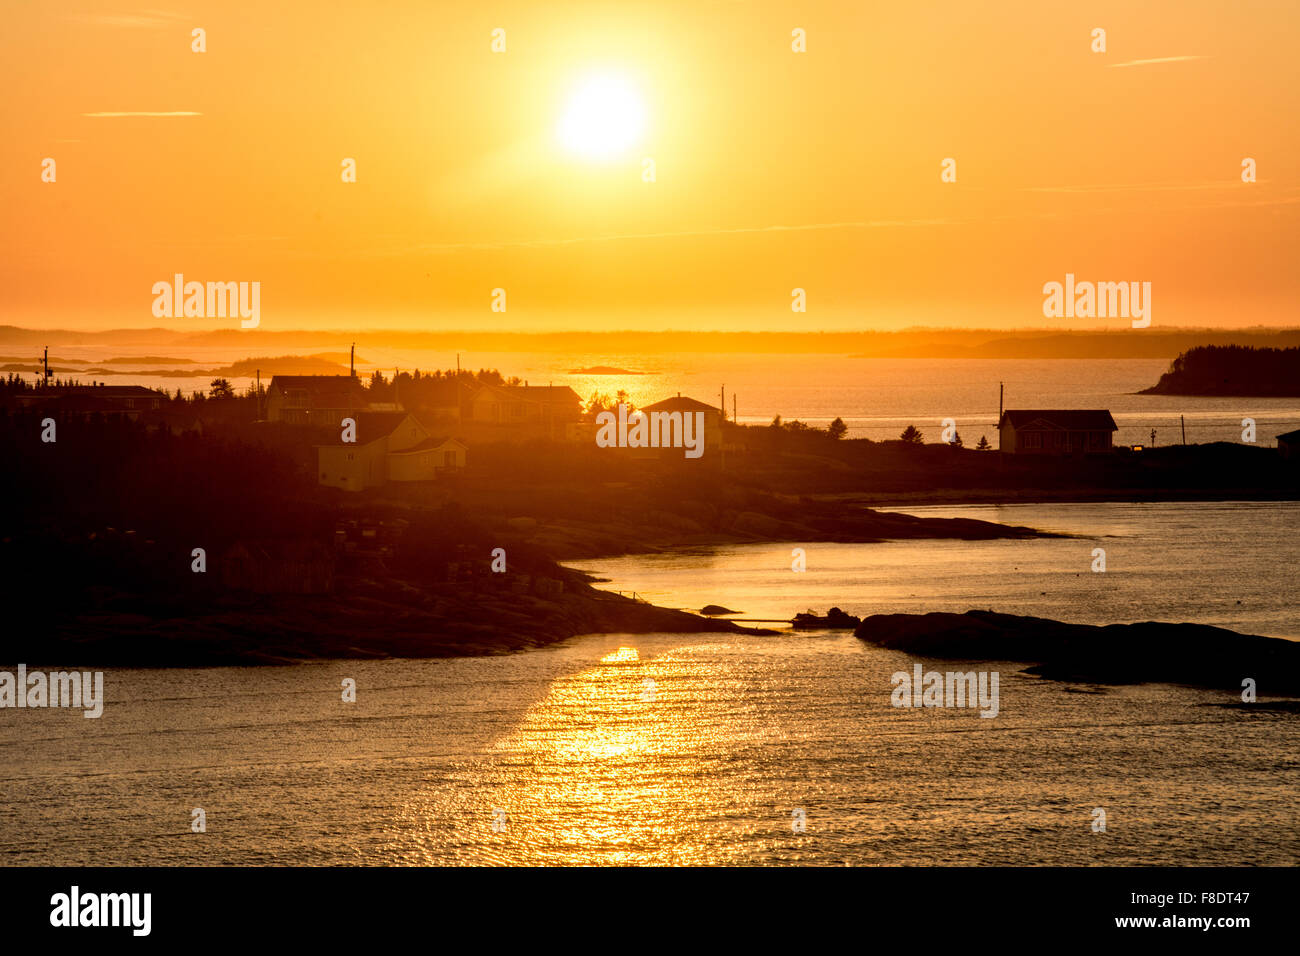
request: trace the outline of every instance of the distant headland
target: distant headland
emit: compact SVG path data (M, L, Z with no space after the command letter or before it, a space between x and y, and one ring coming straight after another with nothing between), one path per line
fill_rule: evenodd
M1287 397L1300 396L1300 347L1278 348L1231 345L1223 346L1211 345L1192 348L1176 357L1157 384L1140 392L1146 394L1212 396Z

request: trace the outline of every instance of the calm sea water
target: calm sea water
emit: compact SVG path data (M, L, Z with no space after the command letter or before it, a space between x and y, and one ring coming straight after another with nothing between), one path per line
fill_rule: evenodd
M105 715L96 721L65 711L0 710L0 863L435 864L683 863L958 864L1293 864L1300 860L1300 718L1280 711L1226 707L1223 694L1166 685L1109 688L1067 685L1019 676L1020 664L1001 664L1000 715L982 720L974 710L892 708L890 674L912 665L907 655L865 646L850 635L592 635L544 650L493 658L416 661L341 661L281 667L108 671ZM789 571L789 548L761 547L592 562L583 565L676 607L716 601L762 617L833 603L854 611L991 607L1081 620L1200 619L1264 633L1298 635L1286 601L1296 557L1296 504L1184 504L968 507L944 511L1053 527L1088 537L1058 541L807 546L808 572ZM1094 546L1108 549L1107 574L1088 572ZM348 676L357 681L357 703L343 704L339 685ZM206 810L207 833L190 833L191 810ZM1093 810L1107 812L1107 833L1092 833ZM792 832L794 810L806 813L806 832Z
M1242 441L1242 417L1256 419L1258 443L1273 447L1275 435L1300 427L1300 399L1240 399L1136 395L1137 391L1156 383L1169 364L1165 360L1029 359L865 359L842 355L688 354L673 356L598 354L565 356L543 353L460 353L463 368L493 368L536 384L570 385L585 400L595 393L615 394L622 387L639 406L679 393L717 404L725 385L728 416L734 406L742 424L767 424L776 415L822 427L842 416L852 437L895 439L908 424L916 424L931 442L938 440L944 418L954 418L966 443L973 446L982 434L995 444L1000 382L1006 384L1006 408L1110 408L1120 429L1115 442L1150 444L1153 428L1159 445L1180 442L1185 427L1188 442ZM395 370L455 368L455 352L366 350L358 370L367 377L377 367L390 377ZM113 384L139 384L182 391L206 390L209 377L174 378L125 374L106 379ZM246 357L246 350L212 350L199 357L206 363L228 363ZM60 356L102 361L112 355L104 349L65 348ZM642 374L596 376L579 370L600 365ZM232 380L241 389L252 385L251 377Z

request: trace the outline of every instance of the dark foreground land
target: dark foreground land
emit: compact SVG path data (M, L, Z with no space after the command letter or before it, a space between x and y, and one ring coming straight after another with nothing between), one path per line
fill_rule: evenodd
M856 636L873 644L921 656L954 660L1032 662L1027 672L1056 680L1105 684L1173 683L1240 692L1245 678L1255 679L1259 695L1300 695L1300 642L1238 633L1227 629L1197 624L1149 622L1100 626L1073 624L1041 618L972 610L962 614L947 613L874 615L865 619L855 631Z
M926 519L869 510L864 501L907 498L938 502L1016 496L1295 497L1298 470L1270 448L1199 446L1068 461L1032 461L949 446L836 440L822 432L784 428L737 429L727 460L632 460L612 449L546 442L484 444L471 449L469 468L431 483L386 486L354 495L317 485L313 435L285 426L209 420L201 434L142 422L69 419L58 424L58 442L43 443L36 417L0 414L0 501L0 571L11 599L11 623L0 640L0 659L37 664L200 665L346 657L479 655L542 645L584 633L741 630L737 625L605 594L559 561L734 543L870 542L913 538L1033 538L1038 531L972 520Z
M12 467L0 472L0 499L19 505L0 514L0 572L16 606L0 647L0 658L25 663L168 666L279 662L317 658L470 656L540 646L583 633L744 631L740 626L601 592L582 574L559 565L566 558L643 551L684 544L803 540L869 541L902 537L1034 537L1036 531L976 521L925 520L780 494L703 472L675 473L573 457L573 448L503 446L483 455L480 466L446 483L352 495L317 486L308 436L283 429L178 434L128 421L60 421L57 442L42 443L38 423L21 416L0 419L0 450Z

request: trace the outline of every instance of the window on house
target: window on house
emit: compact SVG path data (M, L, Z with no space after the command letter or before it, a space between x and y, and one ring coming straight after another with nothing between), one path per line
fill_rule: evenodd
M1042 435L1038 432L1027 432L1024 437L1025 439L1024 443L1026 448L1042 448Z

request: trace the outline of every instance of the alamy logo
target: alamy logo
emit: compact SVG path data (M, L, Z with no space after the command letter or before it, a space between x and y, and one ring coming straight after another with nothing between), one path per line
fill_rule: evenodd
M0 670L0 708L34 708L57 707L83 708L85 718L98 718L103 714L103 672L28 672L25 664L19 664L16 673Z
M151 933L151 893L145 893L81 893L78 886L73 885L69 893L56 893L51 898L50 924L55 927L130 927L136 937L147 936Z
M1064 284L1051 280L1043 286L1044 296L1043 315L1048 318L1098 318L1117 317L1132 318L1132 328L1147 328L1151 321L1151 282L1075 282L1074 274L1067 272Z
M185 282L183 274L174 274L172 282L160 281L153 284L151 291L155 297L152 308L153 317L160 318L184 317L189 318L220 318L240 316L242 328L256 328L260 321L260 281L202 282L195 281Z
M595 417L599 427L595 443L600 447L659 448L676 447L685 449L685 457L696 459L702 456L704 443L704 415L703 411L687 412L668 412L658 411L647 414L641 411L629 412L629 406L619 403L617 417L613 411L602 411Z
M890 696L893 707L981 707L980 718L995 718L999 711L999 672L922 672L922 664L916 663L912 674L900 671L891 675L891 684L896 685Z

